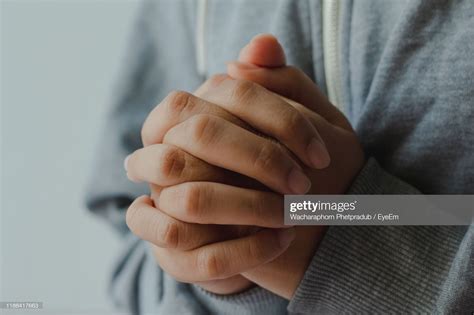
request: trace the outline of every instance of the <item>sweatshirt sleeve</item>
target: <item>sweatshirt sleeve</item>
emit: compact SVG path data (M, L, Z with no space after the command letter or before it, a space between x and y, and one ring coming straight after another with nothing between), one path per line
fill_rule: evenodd
M443 307L447 310L451 308L449 297L439 297L441 293L450 296L460 296L460 292L442 292L447 285L454 283L458 284L469 279L454 279L458 274L450 269L457 264L472 278L472 268L468 270L466 261L472 254L472 247L460 243L472 244L472 233L466 233L467 227L462 226L334 226L329 228L292 299L288 307L288 311L300 314L332 313L432 313ZM348 193L353 194L419 194L416 189L384 171L372 157L366 164L354 182ZM461 286L458 290L473 290L467 286ZM466 300L457 302L465 304L469 301L466 295ZM442 298L446 301L437 301Z

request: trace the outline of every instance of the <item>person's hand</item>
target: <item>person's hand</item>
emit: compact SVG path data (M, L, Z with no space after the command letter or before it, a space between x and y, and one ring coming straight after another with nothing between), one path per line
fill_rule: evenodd
M269 138L256 137L245 130L256 131L250 125L217 106L184 92L176 92L171 94L151 113L144 126L142 136L145 148L134 153L129 160L128 174L131 179L151 182L153 199L157 200L163 187L194 181L208 181L231 184L235 186L268 190L259 181L278 189L273 178L266 179L268 175L281 171L285 163L292 163L292 156L283 154L288 150ZM133 206L128 213L127 220L133 231L136 224L141 225L137 234L158 246L157 253L161 247L188 251L202 245L246 235L255 231L256 227L230 226L224 229L220 226L208 226L184 223L156 208L155 213L148 218L145 210L147 206L142 204L139 216L134 215ZM167 132L172 128L196 115L201 115L200 120L222 118L221 122L231 122L240 127L229 126L236 142L248 138L248 146L239 151L225 141L212 148L216 151L228 152L227 156L217 156L219 160L210 160L215 164L223 163L228 168L245 173L248 177L205 162L208 149L201 150L193 155L180 148L163 141ZM240 114L244 115L264 132L279 137L290 123L297 124L292 133L292 137L300 140L289 143L289 147L310 165L324 168L330 161L315 129L284 102L270 94L267 106L276 100L276 109L285 110L291 120L280 119L280 126L270 121L268 116L259 117L259 112L249 108L243 109ZM221 211L229 216L240 216L242 224L249 222L256 226L255 218L262 221L261 226L281 226L282 222L281 196L261 196L253 192L239 202L257 202L263 204L268 199L266 206L275 208L275 214L270 219L250 213L242 216L241 212L246 208L231 202ZM249 286L250 282L239 276L234 276L228 279L202 282L201 286L210 291L223 294L237 292ZM300 174L290 179L289 192L304 193L309 187L308 181ZM236 156L249 160L242 172L238 163L227 164ZM223 223L218 216L212 216L214 209L208 209L209 216L217 223ZM189 140L189 134L175 136L179 140ZM230 78L215 76L212 81L219 81ZM232 89L238 90L243 82L236 82ZM264 210L249 206L249 210L255 212ZM228 190L235 197L242 192ZM198 217L199 223L205 222L206 218ZM182 189L191 189L183 184ZM191 205L195 203L193 197L188 197L192 200ZM281 187L279 191L285 191L286 187ZM185 204L181 209L190 208ZM148 228L144 228L142 224L148 224ZM173 191L167 190L165 196ZM185 203L188 198L181 198ZM235 219L228 222L235 224ZM279 141L287 141L284 137ZM191 144L199 144L198 140ZM140 199L142 203L148 199ZM284 180L280 187L285 185Z
M139 216L134 215L133 206L128 213L127 220L132 230L139 224L138 235L158 246L188 251L202 245L239 236L255 229L242 227L238 228L228 227L224 234L222 228L206 226L202 223L227 224L248 224L274 227L283 225L282 196L259 191L239 190L234 187L219 186L215 183L230 183L237 186L259 188L267 191L260 181L276 189L303 193L309 189L309 183L302 173L290 180L289 186L285 181L269 175L279 172L285 174L284 168L295 168L298 173L302 169L293 159L286 149L273 140L258 136L249 131L252 127L218 107L189 94L181 93L173 93L151 114L144 125L143 136L145 147L132 154L128 161L128 174L131 179L145 181L152 183L152 197L157 201L160 195L156 213L147 218L143 209L147 206L142 205ZM180 214L166 215L166 210L170 212L179 208L186 212L195 211L201 198L193 195L200 194L200 190L211 190L224 201L227 196L226 208L205 209L204 214L208 214L207 218L201 215L194 218L199 224L184 224L178 220ZM202 119L215 120L230 131L222 132L227 138L210 144L202 137L192 139L193 131L189 129L189 117ZM201 283L204 288L217 293L229 293L241 290L250 283L234 277L226 281L216 281ZM202 185L192 187L190 182L197 180L214 182L208 189ZM270 218L264 217L264 206L274 209L274 214ZM178 130L172 141L167 141L170 132L176 125ZM295 128L295 135L302 132L318 133L311 129ZM221 165L247 175L247 177L216 166L210 163ZM268 96L278 101L284 106L289 106L273 95L267 92ZM178 110L183 97L191 100L185 100L184 108ZM243 139L248 146L237 146ZM186 126L182 128L181 121L187 122ZM142 228L147 221L149 228ZM213 214L217 211L226 216ZM179 144L184 140L190 143ZM221 80L220 76L213 80ZM181 233L182 229L189 233ZM161 135L167 133L161 140ZM239 160L232 159L238 156ZM255 219L263 221L258 223Z
M300 260L303 262L303 265L306 264L311 257L314 251L315 244L318 242L314 241L315 237L321 234L321 229L319 228L298 228L300 229L300 233L298 233L298 238L304 239L308 240L309 239L312 241L311 246L304 245L305 248L302 248L302 250L292 250L297 254L305 253L302 255L309 258L307 259ZM201 93L205 94L209 97L215 97L213 93L209 94L209 90L215 89L217 87L213 86L216 82L215 81L219 81L217 83L218 85L222 83L223 82L228 81L227 78L219 78L219 77L214 79L214 81L209 84L202 89ZM286 291L281 289L276 286L269 285L268 280L266 284L264 278L262 282L262 277L259 278L261 279L256 279L263 283L263 285L271 290L284 296L288 296L287 292L285 291L291 292L291 289L287 290ZM293 270L291 269L286 271L281 279L290 279L288 278L297 279L294 277L295 276L291 277L289 276L296 274L291 272ZM220 88L215 90L218 90L227 102L228 100L229 102L229 94L225 92L226 88L222 89L221 85ZM217 197L217 200L213 200L213 202L209 201L204 203L206 206L211 204L218 205L219 203L223 204L223 199L225 198L221 198L220 197L220 202ZM196 220L196 216L192 217L193 216L187 216L183 214L186 217L180 217L180 219L184 220L189 219L193 219L190 221L201 220L202 222L202 218L197 218ZM262 217L264 218L260 218L256 221L265 221L272 217L272 215L268 216L268 214ZM250 224L254 225L259 223L255 223L255 219L254 218L252 222L246 221L242 224ZM179 194L170 199L174 201L179 200L180 195ZM268 268L261 267L264 269L259 272L259 274L265 275L265 270L266 270L270 269ZM292 104L295 106L300 110L305 111L305 109L304 108L300 108L301 106L297 104ZM133 220L131 219L132 215L130 215L130 222L136 222L137 220L135 219L136 215L133 215ZM161 209L161 201L164 197L162 195L159 202L159 206L157 208L162 210L164 209ZM176 216L176 211L171 211L170 215L172 216ZM318 119L320 118L316 116L316 118L312 118L312 119L316 119L312 122L318 123ZM248 268L248 265L244 264L242 265L241 263L240 268L244 268L244 267ZM265 198L258 196L258 199L262 201L262 203L265 199ZM233 253L231 244L227 244L229 245L229 251ZM274 263L273 263L271 264L265 264L268 265L273 265L274 270L276 265L277 266L279 265ZM304 272L305 267L301 268L297 268L300 272L301 274L301 270ZM249 277L250 279L252 277L252 273L250 273L245 275ZM142 202L142 207L144 202L143 200L142 200L137 200L138 203ZM221 258L221 263L226 261L222 256ZM287 284L289 283L291 287L292 286L294 281L291 282L287 282ZM146 222L141 222L143 223L138 225L142 227ZM301 245L301 244L297 246L292 247L298 249ZM202 184L196 184L196 187L199 186L203 187ZM151 237L156 243L156 237ZM290 263L292 261L298 260L296 257L295 259L291 259ZM128 211L131 213L135 214L136 211ZM241 240L250 240L248 237L243 239ZM194 260L183 259L188 262ZM235 223L239 224L236 219L235 221L231 223ZM279 259L275 260L275 262L279 261L280 260L281 261L280 257ZM226 196L226 194L221 195L219 191L219 195L224 196ZM131 210L137 208L135 207L131 207ZM141 228L141 233L143 233L143 228ZM150 220L148 221L147 222L151 222L151 217L150 215ZM131 175L132 179L134 177L132 173ZM279 213L282 213L282 210L280 209ZM153 216L156 217L156 213L154 213ZM217 259L215 256L212 260ZM343 122L346 120L342 119L341 121ZM147 178L143 178L141 179L147 180ZM338 187L338 185L334 185L334 187ZM196 188L196 190L202 189L200 188ZM195 204L192 201L191 205ZM183 230L187 230L184 228L180 229ZM141 163L142 165L148 163ZM239 251L234 252L238 254ZM223 103L219 103L220 106ZM224 104L228 106L228 103ZM324 110L324 107L320 108ZM253 205L254 208L257 205ZM245 210L245 207L241 208ZM226 213L223 210L222 213ZM223 264L227 266L227 263ZM240 213L239 217L242 216ZM281 205L281 200L280 202L280 207ZM285 256L284 254L283 256L279 256L281 257ZM160 134L159 132L156 134ZM178 205L178 209L180 208ZM261 210L260 208L260 212L262 212ZM152 229L150 230L154 230L156 229ZM159 254L156 256L160 256ZM203 277L207 279L209 278ZM227 178L226 176L223 177ZM211 89L208 88L211 87ZM327 190L330 191L330 189ZM201 195L201 193L198 194ZM256 208L259 209L259 207ZM170 209L167 210L170 211ZM144 212L143 209L142 212ZM242 212L245 213L245 211ZM144 217L143 214L142 217ZM199 239L199 237L196 238ZM222 275L219 276L222 277ZM287 287L289 287L288 284ZM140 177L139 175L138 178ZM162 193L163 195L163 190ZM238 196L233 196L236 197ZM214 198L209 198L212 199ZM256 235L259 233L255 234ZM280 270L281 272L281 267Z
M356 135L346 117L333 105L329 101L312 80L298 68L285 65L285 56L282 48L274 36L264 34L255 37L240 53L238 61L228 63L228 75L236 79L241 79L254 82L281 96L294 107L317 128L331 156L331 162L328 168L317 170L308 168L303 171L309 177L312 184L309 194L341 194L345 192L354 178L361 168L364 162L364 153ZM211 101L219 99L219 104L224 104L224 108L229 105L214 91L206 98Z
M364 162L364 154L351 125L340 111L330 103L313 82L302 72L297 68L285 66L285 58L283 50L274 37L270 35L261 35L256 37L241 51L238 62L228 63L228 74L234 78L247 80L255 82L282 96L289 98L288 102L297 108L316 125L328 148L331 158L331 163L329 167L323 170L304 169L312 183L310 194L341 194L345 192L354 178L362 167ZM242 274L257 284L277 294L290 299L302 278L324 232L324 227L296 227L297 237L287 251L272 261ZM312 111L322 116L314 115Z

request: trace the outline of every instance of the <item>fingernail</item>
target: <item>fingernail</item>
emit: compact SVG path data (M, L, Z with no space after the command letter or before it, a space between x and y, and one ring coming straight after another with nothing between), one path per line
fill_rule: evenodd
M310 189L311 185L311 183L307 176L301 171L297 168L295 167L290 173L288 177L288 182L292 193L297 194L305 194Z
M128 172L128 162L131 155L131 154L127 156L124 160L124 161L123 165L126 172Z
M242 70L255 70L260 69L260 67L256 65L249 63L245 63L236 61L234 62L230 62L226 65L232 65Z
M279 244L281 247L282 248L287 248L292 241L294 240L296 235L294 227L289 229L285 229L279 230L278 234Z
M322 169L328 167L330 163L330 157L326 147L321 141L321 140L315 137L314 137L309 144L307 148L307 153L312 164L315 168Z
M126 172L126 175L129 180L135 183L140 183L141 181L134 178L130 176L129 172L128 171L128 163L130 158L132 154L129 154L124 160L124 161L123 165Z

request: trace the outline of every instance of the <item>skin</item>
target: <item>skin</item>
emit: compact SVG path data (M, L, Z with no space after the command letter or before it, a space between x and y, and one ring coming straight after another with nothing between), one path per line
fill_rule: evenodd
M236 293L256 284L288 299L292 297L324 233L324 228L315 226L288 228L283 225L283 194L290 193L333 194L344 193L364 163L364 155L356 136L347 120L326 98L312 81L296 68L286 66L282 48L273 37L266 35L256 38L241 51L238 62L228 63L228 75L217 75L205 82L193 95L182 92L174 92L152 111L144 124L142 132L144 148L133 153L125 163L129 179L151 183L151 197L143 196L134 201L127 212L127 224L134 233L153 244L156 259L161 268L180 281L197 284L210 291L220 294Z

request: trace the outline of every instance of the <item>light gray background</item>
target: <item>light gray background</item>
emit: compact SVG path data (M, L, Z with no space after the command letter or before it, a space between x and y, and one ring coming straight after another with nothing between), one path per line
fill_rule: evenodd
M120 245L113 231L86 211L83 205L84 183L89 173L93 152L111 95L111 88L119 70L131 24L138 5L138 1L87 1L41 1L1 0L1 194L0 301L44 301L45 311L40 313L57 314L115 314L106 296L107 279Z

